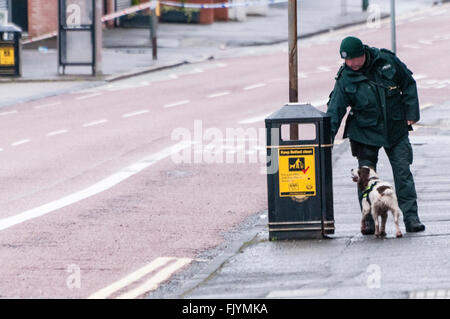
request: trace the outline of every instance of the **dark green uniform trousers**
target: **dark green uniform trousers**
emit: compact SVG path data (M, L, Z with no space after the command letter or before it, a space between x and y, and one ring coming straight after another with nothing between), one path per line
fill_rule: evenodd
M408 136L405 136L395 145L390 148L384 148L390 162L392 169L397 197L400 209L402 210L405 225L414 221L419 221L418 215L417 198L413 176L411 172L410 167L413 161L413 154L411 145ZM372 166L376 171L376 167L378 160L378 152L381 147L372 146L361 144L355 141L351 141L352 152L353 156L357 157L359 166ZM362 193L358 188L358 198L361 206L362 197Z

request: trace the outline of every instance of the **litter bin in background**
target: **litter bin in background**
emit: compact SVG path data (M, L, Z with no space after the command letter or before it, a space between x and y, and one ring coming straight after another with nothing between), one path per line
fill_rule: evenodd
M332 180L332 144L330 130L330 117L308 104L289 103L265 119L267 143L267 155L269 160L267 164L269 240L278 240L312 238L322 238L329 234L334 234L333 193ZM298 127L298 139L290 140L290 127L292 123Z
M13 24L9 24L0 26L0 76L21 76L21 53L22 49L20 40L22 35L22 31L21 28Z

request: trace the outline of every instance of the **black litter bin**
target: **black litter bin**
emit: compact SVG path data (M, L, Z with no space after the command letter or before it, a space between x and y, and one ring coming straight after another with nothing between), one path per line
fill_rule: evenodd
M21 28L13 24L6 25L0 26L0 76L21 76L21 50L22 50L20 41L22 34Z
M268 198L269 240L297 239L308 238L322 238L329 234L334 234L333 195L332 178L332 145L330 131L330 117L308 104L289 103L265 119L266 127L268 161L267 166ZM298 126L298 138L290 140L290 125Z

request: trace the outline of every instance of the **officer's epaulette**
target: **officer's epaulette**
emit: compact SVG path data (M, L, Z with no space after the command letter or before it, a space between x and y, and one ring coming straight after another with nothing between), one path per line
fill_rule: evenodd
M395 56L396 54L393 52L387 49L383 48L381 48L380 51L390 54Z
M345 64L342 64L342 65L337 73L336 78L335 76L335 80L338 80L341 75L341 74L343 71L345 67Z

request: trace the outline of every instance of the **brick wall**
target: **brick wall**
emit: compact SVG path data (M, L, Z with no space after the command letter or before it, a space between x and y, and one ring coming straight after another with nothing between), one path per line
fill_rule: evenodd
M58 26L57 24L58 0L28 0L28 12L29 36L33 37L45 34L53 31L57 31ZM200 23L205 24L211 24L216 20L228 21L228 9L217 9L213 10L209 9L202 9L200 15ZM190 3L207 3L228 2L222 0L189 0ZM114 11L114 0L107 0L107 12L111 12ZM148 0L141 0L141 2L145 2Z
M219 9L214 9L214 20L217 21L227 21L229 20L229 16L228 15L229 9L227 8L223 8ZM230 1L226 0L214 0L214 3L227 3Z
M28 0L28 12L29 34L32 37L41 35L49 32L56 31L58 28L57 22L58 2L57 0Z
M106 12L107 14L114 13L115 11L115 1L113 0L107 0L106 5ZM114 20L109 20L111 21L106 22L106 26L110 28L112 28L114 25Z
M210 9L201 9L200 12L200 23L203 24L212 24L214 21L214 10ZM208 4L212 4L213 2L213 0L190 0L185 2L191 3Z

